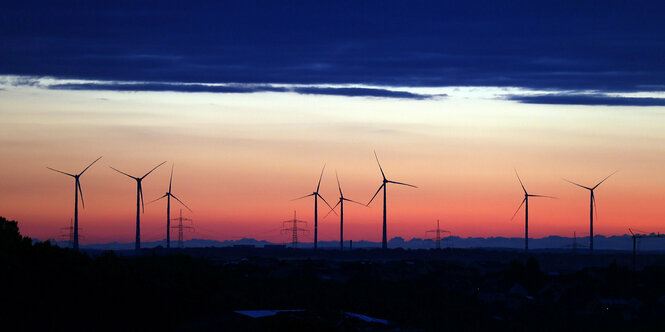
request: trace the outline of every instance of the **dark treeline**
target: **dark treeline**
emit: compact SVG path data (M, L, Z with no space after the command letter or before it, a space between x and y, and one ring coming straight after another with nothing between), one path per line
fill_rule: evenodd
M149 330L353 330L362 328L356 323L337 319L333 313L346 311L389 320L392 326L369 326L376 329L391 328L435 330L653 330L664 313L665 271L662 267L647 267L635 274L627 267L614 264L601 268L589 268L570 273L548 274L542 271L536 259L515 260L510 263L452 263L442 260L360 260L338 261L318 259L286 259L251 257L224 261L196 258L182 254L165 254L146 248L140 255L122 256L110 252L91 256L30 239L20 235L17 223L0 217L0 257L3 309L0 313L3 330L110 330L114 329ZM232 310L304 309L315 314L294 319L281 314L271 318L250 319L241 317Z

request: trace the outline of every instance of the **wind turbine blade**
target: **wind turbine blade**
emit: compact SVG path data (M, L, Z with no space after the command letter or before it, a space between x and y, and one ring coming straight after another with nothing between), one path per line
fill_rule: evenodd
M340 197L343 197L343 194L341 188L340 182L338 176L338 175L336 170L336 176L339 192L340 193Z
M166 197L167 197L168 194L164 194L164 195L158 198L153 200L146 204L149 205L152 203L162 199Z
M324 172L326 166L325 163L321 172L319 180L317 186L316 192L318 193L320 186L322 178L322 176Z
M116 171L133 179L137 179L137 178L130 175L121 171L110 166L108 166L112 169Z
M522 188L525 193L527 193L527 192L516 169L515 168L515 172Z
M379 187L377 191L372 198L366 205L367 206L369 206L373 200L378 194L380 191L385 185L385 183L383 184Z
M592 199L593 204L594 208L594 212L596 221L597 223L598 217L597 207L596 205L595 194Z
M512 215L511 220L515 219L514 218L520 210L523 205L526 201L527 198L524 198L518 208L515 212L513 216Z
M633 235L634 236L635 235L631 229L632 228L628 228L632 236Z
M379 161L378 157L376 153L376 151L374 151L375 157L377 161L377 163L380 169L383 179L386 180L386 178Z
M83 174L88 169L99 160L103 157L101 156L98 158L85 168L84 170L79 173L79 176Z
M387 181L387 182L395 184L407 186L415 188L419 188L418 187L410 184L400 182L392 181Z
M172 183L173 174L174 164L172 164L172 167L170 179L168 192L171 193Z
M79 180L77 178L76 185L78 189L81 200L82 208L85 208L81 185Z
M341 200L339 200L335 206L331 208L331 210L325 215L323 219L324 219L332 212L333 212L336 207L340 204Z
M188 206L174 195L172 194L170 194L170 196L177 200L179 202L191 212L193 212Z
M532 197L538 197L545 198L558 199L557 197L542 195L532 195L530 194L527 196Z
M45 167L48 169L59 173L73 177L75 177L75 175L68 173L55 169L49 167Z
M145 212L144 205L144 200L142 191L142 187L139 181L139 188L138 188L140 196L141 204L143 213Z
M606 180L610 177L618 172L619 171L616 171L606 177L595 186L591 189L595 189L596 188Z
M345 201L348 201L354 203L364 206L366 206L366 205L356 201L349 199L345 198L341 198Z
M323 200L326 205L330 208L332 209L332 207L321 195L317 193L316 195ZM336 215L336 212L335 213Z
M571 181L564 178L563 179L563 180L572 184L588 190L592 190L592 188L587 187Z
M147 173L142 177L140 178L142 179L149 175L152 172L159 167L165 163L167 162L165 161L156 166Z
M316 195L313 193L311 194L310 194L300 197L290 200L293 201L305 198L311 196Z

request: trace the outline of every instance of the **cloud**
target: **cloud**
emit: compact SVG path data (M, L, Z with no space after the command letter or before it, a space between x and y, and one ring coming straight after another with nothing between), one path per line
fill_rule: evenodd
M247 84L233 84L221 85L199 84L165 83L126 83L128 82L92 83L58 83L44 86L49 89L60 90L95 90L136 92L143 91L160 91L183 92L194 93L198 92L219 93L246 93L269 92L292 92L300 94L325 95L329 95L353 97L372 97L387 98L414 99L419 100L446 96L443 94L434 95L424 94L419 94L403 91L375 88L347 87L317 87L313 86L303 87L282 86Z
M558 94L526 95L513 95L506 98L509 100L517 101L521 103L536 104L571 105L607 106L665 106L665 98L637 97L620 97L603 94L567 94L562 93Z
M394 98L417 99L429 99L434 97L435 95L418 94L404 91L397 91L384 89L370 88L332 88L310 87L304 87L300 88L294 88L293 91L300 94L334 95L340 96L359 97L373 97ZM446 96L442 94L437 96Z
M47 86L49 89L58 90L96 90L119 91L137 92L146 91L161 91L184 92L199 92L222 93L242 93L265 92L269 91L274 92L286 92L288 89L266 85L255 86L251 85L216 85L194 84L158 83L64 83L62 84L55 84Z
M597 2L567 0L555 2L519 1L500 2L487 0L460 2L441 1L421 4L392 0L378 2L322 1L300 2L286 6L281 2L265 1L220 2L207 0L191 0L184 4L154 0L136 2L92 1L70 6L61 3L24 0L5 3L0 10L0 74L84 79L88 80L209 83L230 82L258 84L351 84L381 86L494 86L539 89L615 91L635 92L645 88L665 91L664 34L665 2L650 1L639 4L616 0Z

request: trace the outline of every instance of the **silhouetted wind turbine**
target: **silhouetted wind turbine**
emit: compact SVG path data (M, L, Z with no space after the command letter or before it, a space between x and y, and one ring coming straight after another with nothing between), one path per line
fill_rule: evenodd
M525 251L528 251L528 198L533 197L556 198L551 196L539 195L528 194L516 170L515 171L516 175L524 192L524 198L520 205L512 217L511 219L512 221L523 205L525 205Z
M110 168L126 176L136 180L137 184L137 202L136 225L136 236L135 249L138 250L140 249L140 213L142 208L144 209L142 187L142 180L146 177L156 169L167 162L164 161L152 169L141 177L135 177L130 175L115 168L111 167Z
M593 232L594 210L597 216L597 210L596 206L594 190L601 184L606 180L617 172L616 171L606 177L598 183L593 187L587 187L565 179L564 180L572 184L590 191L590 248L590 252L593 253Z
M372 198L367 204L368 207L369 205L378 194L383 188L383 223L382 246L383 249L387 249L387 223L386 221L387 217L386 194L387 184L391 183L394 184L407 186L417 188L416 186L404 183L388 180L386 178L381 166L376 152L374 152L376 160L381 172L383 179L382 185L378 189L374 196Z
M81 204L84 209L84 203L80 181L80 176L95 163L102 158L101 156L98 158L85 168L84 170L77 174L72 174L48 167L48 169L59 173L73 177L75 180L75 197L74 220L74 238L73 249L78 251L79 247L78 222L78 198L80 194L81 200Z
M167 235L166 240L167 240L166 244L167 248L170 248L170 219L171 221L170 214L170 205L171 207L170 199L173 198L176 200L191 212L193 212L189 207L174 195L171 193L172 188L172 184L173 172L174 164L172 167L168 191L162 196L148 203L149 204L164 198L167 198Z
M636 251L637 249L636 244L637 240L641 238L646 236L647 235L640 234L636 234L629 228L630 234L631 232L632 242L632 247L633 251L632 252L632 260L633 272L637 271L636 270Z
M337 172L336 173L336 180L337 178L338 187L340 195L339 199L336 205L333 207L331 209L328 213L324 218L328 216L331 212L334 212L334 210L339 204L340 208L340 249L343 250L343 218L344 212L343 208L344 204L344 201L347 201L355 203L360 205L365 206L364 204L358 202L344 197L342 191Z
M315 191L313 193L294 199L295 200L305 198L311 196L315 196L314 205L314 223L315 221L314 228L314 249L317 249L318 243L318 198L322 199L328 207L332 208L324 198L319 194L319 190L322 178L323 173L325 169L325 165L324 165Z

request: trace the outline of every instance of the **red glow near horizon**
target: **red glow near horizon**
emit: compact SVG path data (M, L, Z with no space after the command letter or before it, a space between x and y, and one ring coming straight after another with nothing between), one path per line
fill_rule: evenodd
M291 219L294 209L313 231L313 199L291 200L313 192L322 166L327 164L320 192L333 206L337 199L336 169L346 197L366 203L382 182L372 150L376 150L388 179L415 184L419 189L397 186L388 187L388 237L421 238L441 220L441 227L461 237L523 237L523 210L511 222L510 218L524 197L512 167L517 167L529 193L557 196L558 199L530 199L530 236L588 234L589 193L562 180L566 178L584 185L592 185L615 170L621 170L597 189L598 220L594 223L596 235L626 234L628 227L665 233L661 220L665 177L660 170L665 163L665 137L657 123L664 115L662 108L621 110L605 107L545 107L498 101L392 101L339 97L285 96L278 94L231 95L152 93L130 94L103 92L108 101L98 102L94 92L59 92L58 98L22 95L0 101L6 120L1 126L3 163L0 167L0 215L19 221L22 232L38 239L58 238L73 216L73 179L44 168L48 166L68 172L78 172L99 155L105 156L81 178L86 207L80 210L81 243L132 242L135 234L136 182L109 169L110 165L130 174L141 175L163 160L169 161L143 181L145 203L159 197L167 190L171 164L175 164L173 192L195 211L183 211L197 229L186 237L231 240L245 237L287 243L290 235L280 234L281 221ZM380 193L370 207L345 204L345 239L381 241L382 197ZM149 204L142 216L142 241L165 239L165 200ZM320 201L319 240L339 240L338 216L323 217L329 209ZM172 217L176 217L180 206L172 201ZM302 241L312 242L313 232L303 235Z

